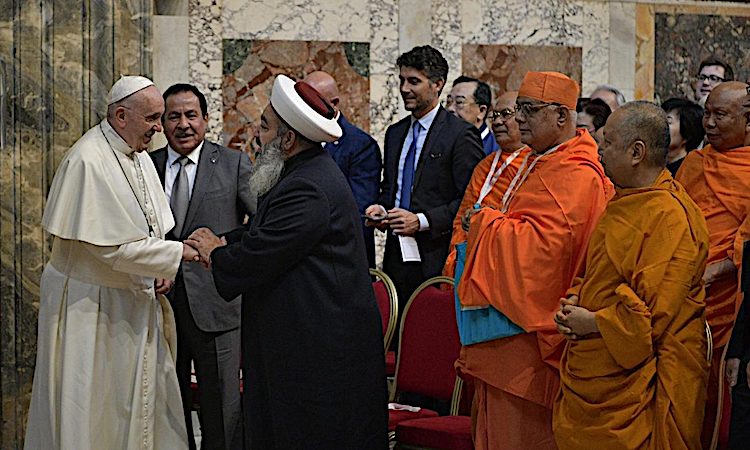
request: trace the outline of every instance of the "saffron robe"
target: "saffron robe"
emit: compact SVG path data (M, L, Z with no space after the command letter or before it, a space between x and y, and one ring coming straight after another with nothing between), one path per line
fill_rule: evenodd
M559 300L583 266L587 242L612 193L612 188L599 162L596 143L586 130L578 129L574 138L563 143L553 152L540 158L509 204L507 213L486 207L472 217L468 238L466 267L458 287L461 303L468 305L492 305L525 330L523 334L463 347L456 367L462 374L474 377L503 392L542 406L550 411L559 385L559 359L565 339L557 333L552 317L559 306ZM488 442L489 448L500 445L510 448L508 442L516 442L509 438L498 442ZM520 428L514 431L523 436L527 430ZM519 409L508 409L508 414L518 414ZM547 434L551 436L551 423Z
M736 233L747 216L750 203L750 147L743 147L721 152L714 149L710 144L703 148L689 153L677 174L676 178L699 207L705 217L709 232L709 248L708 265L734 256L734 248L741 247L741 234ZM713 334L714 348L722 347L728 342L739 302L737 276L733 273L714 282L707 288L706 315Z
M492 166L495 155L493 151L481 161L475 168L453 222L453 229L451 238L450 249L443 271L443 275L453 278L455 274L456 252L456 245L467 240L468 235L462 227L462 219L467 209L472 208L477 201L486 178ZM512 159L502 172L483 201L483 205L500 209L502 202L502 198L526 155L531 150L525 146L516 157ZM510 157L514 152L502 152L495 170L499 169L505 160Z
M601 332L567 344L561 363L561 389L555 403L553 426L559 449L699 449L708 374L707 345L704 314L705 294L702 279L708 253L708 232L701 212L682 187L665 169L651 187L620 190L608 206L591 239L588 251L584 278L576 280L569 293L578 295L580 306L596 313L596 323Z
M187 438L174 362L175 327L171 309L164 297L154 295L154 278L174 278L182 258L182 243L163 241L164 235L174 224L168 204L150 157L144 153L134 153L105 120L87 132L69 151L61 163L53 181L43 218L43 227L54 236L50 260L41 276L41 284L36 366L24 449L28 450L171 449L187 448Z
M708 265L733 258L735 248L741 248L742 237L738 230L747 216L750 203L750 147L741 147L721 152L708 145L704 148L689 153L675 178L684 185L687 192L700 208L706 220L709 232L709 246ZM722 404L729 401L728 388L724 382L724 371L723 350L729 339L741 298L739 289L737 273L728 273L706 287L706 315L712 334L714 347L713 358L708 386L708 397L704 425L703 439L704 447L708 448L715 432L716 417L726 409ZM728 420L725 413L720 422L720 440L725 440Z

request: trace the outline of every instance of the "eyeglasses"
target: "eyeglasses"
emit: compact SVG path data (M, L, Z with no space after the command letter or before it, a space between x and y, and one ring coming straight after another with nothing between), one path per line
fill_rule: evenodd
M555 106L562 106L557 104L551 103L541 103L537 104L529 103L516 103L514 109L515 113L521 113L525 116L529 116L533 114L546 107Z
M466 106L472 103L472 102L468 100L463 96L456 96L455 98L449 95L443 103L443 106L447 108L448 107L454 105L456 109L461 109Z
M708 75L700 74L696 76L697 80L701 82L708 81L711 83L718 83L723 82L726 80L724 78L714 75Z
M510 108L505 108L499 111L493 110L489 115L490 121L494 121L500 118L503 123L504 122L512 118L515 114L515 110Z

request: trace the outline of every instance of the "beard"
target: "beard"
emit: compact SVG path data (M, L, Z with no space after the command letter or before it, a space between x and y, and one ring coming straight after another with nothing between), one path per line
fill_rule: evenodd
M251 197L256 203L253 207L253 214L257 209L257 199L271 190L278 182L281 176L284 165L284 156L281 147L281 137L277 137L272 141L262 146L261 151L256 158L252 168L249 181L250 187Z

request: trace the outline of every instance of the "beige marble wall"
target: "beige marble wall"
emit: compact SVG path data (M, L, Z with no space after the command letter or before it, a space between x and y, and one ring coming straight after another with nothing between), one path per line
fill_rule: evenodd
M116 77L123 73L151 75L151 2L122 0L106 2L45 0L37 2L4 1L0 6L0 84L3 96L2 127L3 137L0 152L0 381L2 406L0 412L0 449L21 449L35 361L36 332L40 275L48 255L48 242L40 224L47 192L55 169L65 151L92 125L101 120L105 112L104 96Z

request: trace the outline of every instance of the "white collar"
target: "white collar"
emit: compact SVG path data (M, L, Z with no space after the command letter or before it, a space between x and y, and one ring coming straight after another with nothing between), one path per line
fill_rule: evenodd
M484 140L490 132L490 127L485 124L484 123L484 128L481 132L481 139Z
M205 141L204 139L190 154L186 155L188 159L192 162L197 165L199 161L201 151ZM167 167L171 166L178 158L182 156L182 155L172 149L169 144L167 147Z
M436 106L426 114L419 119L415 119L413 115L411 117L411 126L413 126L414 122L418 121L424 130L429 130L435 118L440 107L439 101Z
M106 139L114 150L116 150L130 157L135 151L128 144L116 131L111 125L106 118L100 123L100 128Z

